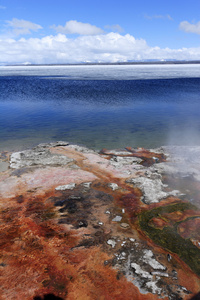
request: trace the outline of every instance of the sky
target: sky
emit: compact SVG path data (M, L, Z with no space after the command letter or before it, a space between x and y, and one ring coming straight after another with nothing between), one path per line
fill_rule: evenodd
M91 63L121 62L155 60L200 60L200 0L128 0L4 0L0 0L0 65L11 64L26 64L30 63L39 64Z

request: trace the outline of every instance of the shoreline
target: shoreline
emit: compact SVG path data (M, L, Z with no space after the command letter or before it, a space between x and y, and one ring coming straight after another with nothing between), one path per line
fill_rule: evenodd
M175 163L175 160L180 160L182 164L186 163L186 159L188 164L191 155L195 153L195 162L192 162L198 164L198 158L197 156L199 152L200 154L200 145L164 145L160 146L147 148L138 146L132 147L125 146L124 148L110 149L112 148L106 149L109 151L127 151L128 148L139 149L143 149L152 152L156 152L160 153L161 152L166 155L169 156L171 155L172 163ZM48 142L41 142L28 145L15 146L15 148L5 149L1 149L0 152L0 162L2 162L9 161L8 157L13 153L18 153L26 151L31 151L35 149L40 148L40 146L49 148L50 146L55 147L55 145L64 144L66 144L70 146L84 149L88 149L88 151L92 151L96 153L96 154L100 154L103 148L95 149L97 148L92 147L92 148L80 143L72 143L65 141L50 141ZM189 168L185 172L190 172ZM178 167L178 164L176 164L176 167Z
M0 65L1 66L89 66L100 65L98 66L105 65L109 66L112 65L155 65L164 65L183 64L200 64L200 60L182 61L177 60L165 61L158 61L154 60L156 61L143 61L125 62L107 63L84 63L58 64L10 64Z

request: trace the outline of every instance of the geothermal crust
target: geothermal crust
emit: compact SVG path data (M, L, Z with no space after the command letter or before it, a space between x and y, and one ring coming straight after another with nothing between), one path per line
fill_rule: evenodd
M152 150L130 148L110 150L103 149L99 152L84 147L63 142L41 144L32 149L13 153L1 152L0 157L0 191L1 221L0 225L1 241L0 267L2 274L0 281L0 289L1 299L47 299L51 297L58 299L128 299L189 299L200 290L200 211L199 206L200 184L200 147L164 147Z

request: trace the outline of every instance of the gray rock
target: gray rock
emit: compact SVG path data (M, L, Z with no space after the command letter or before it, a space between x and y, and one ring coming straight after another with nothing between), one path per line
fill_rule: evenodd
M68 142L62 141L56 141L58 142L46 143L42 143L33 148L35 150L40 151L38 150L43 149L53 147L64 146L68 146L69 144Z
M90 189L92 182L84 182L81 184L84 188L89 189Z
M57 187L54 189L59 191L60 189L60 191L65 190L73 190L75 188L76 184L74 183L70 183L72 184L62 185Z
M154 254L153 253L151 250L145 249L143 252L143 259L142 257L143 262L147 263L148 264L155 270L166 270L166 267L164 266L160 263L154 258L153 257Z
M119 188L118 184L114 183L109 183L108 186L114 191L118 189L119 189Z
M122 218L121 216L117 216L113 219L111 220L114 222L119 222L123 219Z
M175 191L166 192L162 190L167 186L165 185L164 185L160 179L152 179L141 176L141 177L129 179L127 182L134 184L136 186L142 191L143 195L142 201L147 204L156 203L160 201L160 200L169 196L169 195L173 195L174 196L179 194L181 192L174 190Z
M113 240L109 239L107 242L107 244L111 246L113 249L116 245L116 242Z
M73 159L67 157L67 156L56 154L51 153L49 149L50 147L54 147L66 145L68 144L64 142L63 143L59 142L58 143L42 144L39 145L33 149L13 153L10 158L10 167L16 169L25 167L30 166L36 166L40 165L44 166L51 165L56 165L56 166L69 164L69 163L73 161Z
M132 265L131 266L134 270L136 274L143 278L150 279L150 280L154 278L153 277L149 272L143 270L140 265L134 262L130 264Z
M116 167L120 167L134 164L138 164L143 160L137 157L123 157L117 156L110 159L111 166L112 165Z
M69 147L77 151L84 153L98 153L98 152L83 146L77 145L69 145Z

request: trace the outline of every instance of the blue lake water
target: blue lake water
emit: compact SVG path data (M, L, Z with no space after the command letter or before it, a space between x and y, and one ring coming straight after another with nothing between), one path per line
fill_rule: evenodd
M46 66L0 67L0 150L16 150L30 147L38 143L62 140L85 145L94 149L109 148L118 148L127 146L152 148L168 144L175 145L200 145L200 65L123 65L119 66Z

